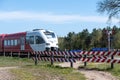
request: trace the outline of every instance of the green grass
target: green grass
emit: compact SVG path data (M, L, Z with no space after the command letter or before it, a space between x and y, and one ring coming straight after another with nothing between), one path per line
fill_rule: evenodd
M17 66L21 68L13 69L11 70L12 74L17 78L14 80L54 80L52 79L61 80L85 80L84 74L83 76L81 73L74 69L70 68L63 68L59 66L52 66L51 67L50 62L40 62L40 60L37 66L34 65L34 61L32 59L22 58L17 58L13 57L15 58L9 57L0 57L0 67L11 66ZM113 75L120 79L120 64L114 64L114 69L109 68L111 67L110 64L103 63L103 64L88 63L86 67L83 68L88 69L89 69L101 71L105 71L109 72Z
M78 72L75 72L77 71L71 68L64 68L57 66L52 66L48 64L43 63L43 65L41 62L41 65L36 65L38 66L31 65L23 66L22 68L16 69L11 70L13 74L15 74L17 77L17 79L24 80L85 80L85 79L84 75L83 75Z
M31 80L56 80L54 79L59 80L85 80L84 75L80 74L80 73L75 71L74 69L70 68L62 68L58 66L43 65L40 65L36 66L25 66L21 69L20 70L16 69L15 72L13 69L13 71L16 75L16 72L20 73L17 75L21 75L21 74L24 76L21 76L22 80L30 80L26 77L28 76L23 74L23 73L27 74L29 71L29 75L31 75Z
M0 67L11 66L17 66L21 68L13 69L11 70L12 74L17 78L14 80L55 80L53 79L60 80L85 80L84 74L83 76L81 73L74 69L70 68L63 68L59 66L52 66L51 67L50 62L40 62L40 60L37 66L34 65L34 61L31 59L23 58L19 58L13 57L15 58L9 57L0 57ZM120 79L120 64L114 64L114 68L113 69L109 68L112 66L109 64L103 63L103 64L87 63L87 66L83 68L88 69L102 71L106 71L111 73L113 75Z
M83 68L87 69L100 71L104 71L109 72L113 75L117 77L119 80L120 78L120 64L114 64L114 68L112 70L111 68L111 64L109 63L110 64L106 63L97 64L95 63L88 63L86 67ZM82 65L82 67L83 67L83 66Z
M72 68L63 68L59 66L52 66L51 67L50 62L39 62L37 66L34 65L34 61L32 59L20 58L3 57L0 57L0 65L1 67L8 66L6 67L11 66L19 66L19 68L13 69L11 71L13 75L14 75L16 79L14 80L85 80L85 79L84 75L79 72L76 70Z
M13 57L0 57L0 67L3 67L8 66L6 67L11 66L20 66L29 65L33 65L34 63L32 59L23 58Z

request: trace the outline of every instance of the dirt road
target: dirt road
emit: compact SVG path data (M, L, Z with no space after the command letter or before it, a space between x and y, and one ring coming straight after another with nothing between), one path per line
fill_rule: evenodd
M111 73L101 71L89 70L80 69L80 72L86 76L87 80L119 80L117 79L110 74Z
M79 72L83 74L84 74L87 79L88 80L119 80L117 79L109 73L107 72L100 71L92 70L83 69L79 69ZM70 63L63 63L59 64L60 66L65 67L70 67ZM73 67L77 69L80 65L82 63L78 62L73 64L75 65Z
M8 70L13 69L18 67L0 67L0 80L15 80L15 77L11 74L13 73L9 73L11 72Z

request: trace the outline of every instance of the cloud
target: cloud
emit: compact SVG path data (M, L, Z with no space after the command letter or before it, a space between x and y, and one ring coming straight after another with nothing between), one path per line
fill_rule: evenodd
M34 20L47 22L54 23L59 23L74 22L93 22L102 23L106 23L108 19L107 17L97 16L88 16L74 15L76 14L70 15L59 15L51 13L36 13L32 12L18 11L15 11L11 12L0 12L0 20L2 21L17 20L32 21ZM113 23L117 23L119 21L117 19L113 19Z

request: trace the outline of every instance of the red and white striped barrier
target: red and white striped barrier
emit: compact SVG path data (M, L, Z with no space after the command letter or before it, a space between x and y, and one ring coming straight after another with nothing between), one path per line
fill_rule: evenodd
M99 59L106 59L110 57L106 56L96 56L94 54L92 58Z
M47 55L52 55L50 54L58 56L59 55L63 55L64 57L64 55L76 57L77 56L78 57L82 55L100 55L104 56L102 55L107 56L113 56L117 55L120 56L120 52L112 51L104 52L106 51L86 51L76 52L62 51L48 51L50 52L46 51L40 51L36 52L32 52L35 54L38 53L36 54Z
M66 56L64 55L68 56L79 57L81 57L81 55L75 52L71 52L63 51L48 51L50 52L46 51L42 51L40 52L39 50L38 52L34 52L35 55L36 53L42 55L48 55L61 56Z
M82 51L77 54L84 55L100 55L104 56L102 55L107 56L113 56L117 55L120 56L120 52L112 51L104 52L106 51Z
M32 55L34 55L33 58L34 61L36 58L36 53L37 55L37 59L43 61L47 61L62 62L74 62L78 61L89 62L99 62L114 63L120 63L120 60L118 59L110 59L110 56L116 56L114 55L120 56L120 52L115 52L107 51L109 52L99 51L87 51L75 52L61 51L49 51L51 52L44 51L40 51L42 52L39 51L37 52L31 52Z
M43 61L47 61L60 62L76 62L76 60L74 59L60 58L55 58L45 57L42 57L38 58L38 60Z
M86 62L93 62L106 63L120 63L120 60L116 59L101 59L89 58L82 58L78 60L81 60L79 61Z

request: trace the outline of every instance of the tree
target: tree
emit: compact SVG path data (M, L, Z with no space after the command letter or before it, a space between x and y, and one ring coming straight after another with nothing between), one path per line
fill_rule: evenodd
M115 42L114 47L114 48L119 49L120 49L120 31L118 31L114 37L114 44Z
M92 36L90 35L86 37L85 42L86 48L89 49L90 47Z
M89 35L88 29L84 29L81 33L80 35L82 46L83 51L84 50L88 48L85 46L89 46L87 45L86 44L86 40L85 42L86 39Z
M73 43L74 45L72 38L74 35L75 37L75 33L74 32L70 32L66 35L68 36L64 38L64 45L65 49L69 49L67 50L73 49Z
M60 49L60 50L64 50L65 49L64 45L65 46L63 43L64 43L64 37L59 37L58 40L59 45Z
M86 50L90 50L92 48L97 47L101 48L99 47L103 48L101 47L108 47L108 35L107 33L110 29L111 33L112 33L110 39L111 37L111 48L120 49L120 28L116 26L111 27L113 28L107 26L106 28L100 29L102 28L97 29L95 28L90 34L89 31L86 29L85 29L81 32L77 33L73 32L70 32L66 35L68 36L63 37L59 37L59 46L61 50L72 50L77 49Z
M101 47L101 43L100 43L102 36L102 30L100 29L95 29L97 28L93 29L92 35L92 39L91 44L93 47Z
M107 13L109 16L109 20L113 17L118 17L116 18L120 19L120 0L102 0L104 1L99 1L98 4L98 10L97 8L98 12L102 13L107 12Z
M104 28L102 31L101 43L100 41L101 44L101 47L108 47L108 33L107 29Z

